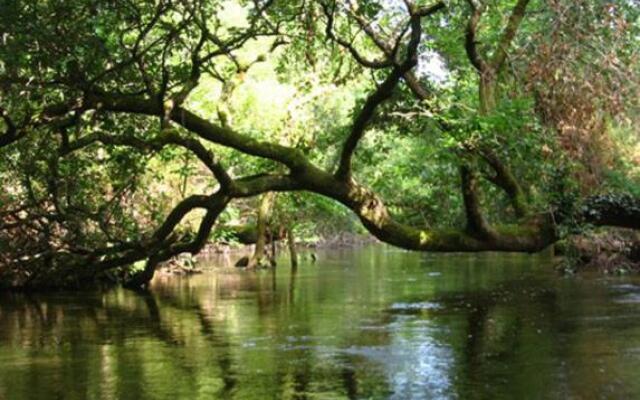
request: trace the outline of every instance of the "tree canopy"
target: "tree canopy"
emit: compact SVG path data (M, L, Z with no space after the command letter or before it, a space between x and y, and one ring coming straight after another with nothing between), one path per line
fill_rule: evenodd
M132 287L147 284L158 264L182 253L198 253L238 208L238 201L271 192L282 192L282 215L348 227L355 215L364 228L380 240L408 250L448 252L504 251L533 252L544 249L575 227L587 224L640 228L640 145L638 126L640 75L640 4L635 0L424 0L279 0L33 1L9 0L0 4L0 182L0 279L12 285L69 284L144 261L147 266L130 277Z

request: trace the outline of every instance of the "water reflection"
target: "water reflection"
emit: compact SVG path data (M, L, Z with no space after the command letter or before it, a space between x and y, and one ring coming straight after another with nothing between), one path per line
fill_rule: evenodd
M389 398L393 399L480 398L640 398L640 321L636 298L640 298L640 283L634 278L604 279L600 277L561 279L550 272L545 256L480 255L429 256L374 247L364 250L321 253L318 263L255 273L240 272L230 268L214 268L202 275L189 278L158 277L150 293L142 295L120 290L98 293L0 294L0 399L97 399L218 398L222 399Z

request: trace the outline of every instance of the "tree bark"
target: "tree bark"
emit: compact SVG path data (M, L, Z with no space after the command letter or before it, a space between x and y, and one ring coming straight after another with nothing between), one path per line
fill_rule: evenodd
M275 192L268 192L262 196L258 209L257 222L257 241L255 247L254 253L249 262L248 268L255 268L261 266L263 259L265 256L265 249L267 241L267 226L271 211L275 195Z
M497 85L496 72L490 69L485 71L480 72L479 87L479 93L480 111L481 115L487 115L493 112L497 106Z
M463 165L460 169L463 202L467 221L467 228L468 232L481 236L488 239L494 235L482 213L479 195L477 185L477 177L470 167Z
M298 265L298 258L296 248L295 239L294 235L293 230L290 226L287 230L287 239L288 247L290 255L291 265L292 269L296 269Z

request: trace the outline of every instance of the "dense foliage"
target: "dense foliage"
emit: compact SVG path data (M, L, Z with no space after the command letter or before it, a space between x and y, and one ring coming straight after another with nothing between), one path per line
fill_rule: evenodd
M562 223L640 227L637 198L640 194L640 144L638 126L640 75L640 4L635 0L586 1L542 0L358 1L354 0L282 1L278 0L36 1L9 0L0 4L0 133L0 181L0 280L11 285L64 284L88 279L147 260L145 270L132 275L130 285L145 285L159 263L183 252L198 253L209 240L226 236L229 224L255 223L260 194L279 192L274 202L273 224L311 235L364 228L383 241L409 249L425 251L537 251L559 239ZM630 193L624 202L598 202L597 219L585 198L611 191Z

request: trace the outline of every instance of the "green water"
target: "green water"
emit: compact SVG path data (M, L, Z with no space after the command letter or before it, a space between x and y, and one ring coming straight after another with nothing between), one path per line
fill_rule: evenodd
M579 399L640 398L640 279L591 276L564 278L555 275L546 256L512 255L420 255L378 246L354 251L320 252L316 264L305 261L294 275L283 261L276 271L243 272L211 263L204 274L189 278L161 277L155 280L150 295L141 295L126 291L0 295L0 399L388 399L528 399Z

